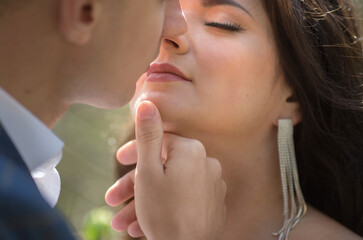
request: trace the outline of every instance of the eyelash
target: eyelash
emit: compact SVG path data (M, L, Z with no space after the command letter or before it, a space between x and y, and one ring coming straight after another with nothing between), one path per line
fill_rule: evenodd
M223 23L211 21L204 21L204 24L207 26L214 27L229 31L234 32L236 32L244 30L241 26L240 24L230 23Z

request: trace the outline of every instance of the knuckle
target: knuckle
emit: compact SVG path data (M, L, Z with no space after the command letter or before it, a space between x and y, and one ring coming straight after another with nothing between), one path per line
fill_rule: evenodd
M141 133L138 133L137 138L138 136L138 140L144 142L152 142L160 138L160 133L158 129L154 129L150 128L148 129L147 129Z
M221 181L221 186L223 195L226 195L227 191L227 186L224 180Z
M194 140L194 139L189 141L188 148L191 153L192 154L197 156L206 157L206 151L204 145L198 140Z
M221 164L219 160L215 158L208 158L208 159L210 163L213 167L213 168L218 169L220 169L221 171L222 167Z
M219 160L218 160L214 158L208 158L208 160L210 167L211 168L213 172L215 172L218 178L220 178L222 175L222 166Z

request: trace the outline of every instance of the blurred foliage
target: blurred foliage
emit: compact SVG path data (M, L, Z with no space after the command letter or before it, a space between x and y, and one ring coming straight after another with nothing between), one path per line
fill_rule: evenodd
M112 219L113 215L113 212L107 207L101 207L103 208L99 208L91 210L88 214L86 214L84 222L82 231L82 235L84 240L99 240L114 239L115 237L115 233L112 229L110 223Z
M92 209L96 209L105 206L104 196L106 191L116 181L116 167L115 153L117 149L122 143L127 135L128 131L132 125L132 120L128 106L114 110L104 110L82 105L74 105L68 110L66 114L58 123L53 130L65 143L62 160L57 167L61 177L62 185L61 193L57 207L61 210L70 223L74 228L74 234L82 239L84 216L88 214ZM111 236L115 239L125 239L120 237ZM112 211L110 207L105 207L110 209Z

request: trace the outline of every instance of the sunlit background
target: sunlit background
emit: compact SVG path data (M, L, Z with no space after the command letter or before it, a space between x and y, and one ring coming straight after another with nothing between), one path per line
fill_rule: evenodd
M81 105L74 105L54 128L54 132L65 142L65 147L63 151L63 159L57 168L60 173L62 181L62 188L59 202L57 206L74 227L75 233L81 239L89 240L106 239L123 239L122 235L117 235L110 227L110 222L112 215L112 209L105 204L104 195L108 187L114 183L116 178L115 169L116 164L115 153L127 135L128 129L132 128L132 121L128 106L117 110L103 110Z
M110 223L113 213L113 209L107 206L104 201L104 195L107 189L116 179L115 168L116 164L115 153L118 147L123 143L129 132L132 122L128 106L115 110L102 110L82 105L74 105L54 128L54 132L65 142L64 155L62 160L57 168L60 173L62 181L62 188L59 202L57 206L73 226L75 234L81 239L88 240L101 240L129 239L125 233L121 234L115 233L110 227ZM363 10L363 0L355 0L358 4L361 11Z

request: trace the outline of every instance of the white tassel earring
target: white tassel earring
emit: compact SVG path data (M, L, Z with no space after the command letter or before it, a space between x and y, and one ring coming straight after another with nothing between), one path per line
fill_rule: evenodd
M280 119L278 122L278 145L280 168L282 184L283 202L283 206L284 224L280 231L272 234L280 240L288 240L289 234L292 228L294 228L296 225L306 213L307 209L307 206L301 190L296 162L295 152L293 138L293 124L291 119Z

